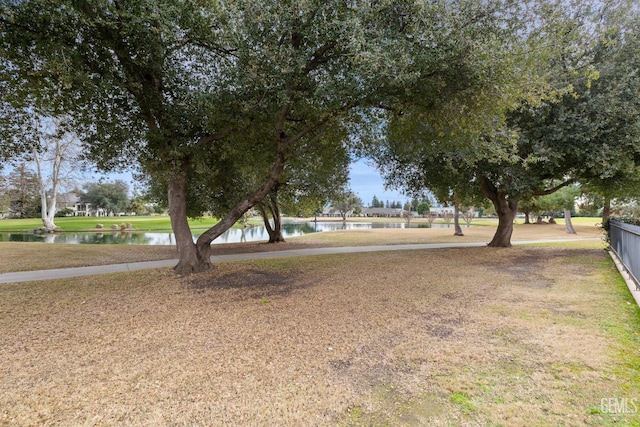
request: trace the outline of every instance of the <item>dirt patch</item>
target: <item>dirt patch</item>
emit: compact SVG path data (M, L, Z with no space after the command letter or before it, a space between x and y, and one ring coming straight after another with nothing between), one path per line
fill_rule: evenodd
M212 292L216 290L235 289L246 291L239 298L267 298L275 296L286 296L295 289L302 289L314 284L308 280L300 272L292 271L283 272L266 269L250 268L230 271L226 268L221 270L217 269L213 272L185 278L185 282L197 293Z
M268 270L248 269L246 270L237 271L216 275L199 275L195 276L189 280L191 287L197 290L212 289L256 288L257 287L276 287L289 286L296 281L294 276Z
M497 272L510 274L512 281L526 287L539 288L551 288L554 284L554 279L545 273L547 266L552 266L566 259L568 254L566 249L550 248L539 248L533 247L527 249L526 254L514 260L512 264L508 265L501 265L496 267ZM571 263L567 262L563 263L563 270L567 275L580 276L588 273L588 271L582 263L592 261L586 261L580 262L580 260L589 260L593 254L592 250L578 249L571 250L571 256L575 261Z

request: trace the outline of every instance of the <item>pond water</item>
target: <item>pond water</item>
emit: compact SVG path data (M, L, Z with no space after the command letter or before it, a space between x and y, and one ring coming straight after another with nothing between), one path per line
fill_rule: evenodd
M24 233L4 232L0 233L0 242L37 242L75 244L117 244L140 245L175 245L174 233L167 232L125 231L126 232L105 230L104 232L68 232L42 235L33 233ZM390 223L348 222L284 222L282 226L282 234L285 239L310 233L328 231L355 229L390 228L397 228L402 229L407 227L406 222ZM268 241L268 234L264 226L254 226L245 229L235 228L230 229L215 240L213 244L264 241ZM410 228L418 228L427 227L427 224L411 224ZM444 224L433 224L433 227L448 227ZM194 234L194 241L200 235Z

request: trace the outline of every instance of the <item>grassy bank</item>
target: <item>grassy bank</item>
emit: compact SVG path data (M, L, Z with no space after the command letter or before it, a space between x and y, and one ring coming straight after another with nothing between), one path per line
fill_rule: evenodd
M112 225L132 224L133 228L141 230L171 230L170 218L167 216L129 216L125 217L68 217L56 218L55 222L61 231L74 231L95 230L97 224L102 224L105 229L109 229ZM26 219L6 219L0 220L0 231L31 231L42 226L42 220L35 218L30 218ZM190 219L190 226L194 229L199 229L208 228L215 224L217 220L213 218Z
M570 246L515 247L510 249L477 248L342 255L221 264L211 273L181 279L165 269L55 281L0 286L0 379L0 424L31 425L280 425L284 426L455 425L529 426L640 425L637 413L630 413L640 396L637 371L640 367L640 313L599 240L576 241ZM318 233L343 238L354 233Z
M171 230L170 218L166 216L129 216L127 217L70 217L56 218L55 222L61 231L76 231L95 230L97 224L102 224L107 230L113 225L132 224L133 228L141 230ZM42 226L41 220L37 218L27 219L0 219L0 231L31 231ZM207 217L189 220L190 228L197 230L209 228L217 223L218 219ZM346 221L353 222L404 222L403 218L373 218L351 217ZM497 218L477 218L472 221L472 226L497 226ZM600 222L600 218L579 218L572 218L574 225L593 225ZM410 222L415 226L420 225L427 226L428 222L425 218L415 218ZM285 218L285 220L306 221L313 221L315 218ZM262 219L258 217L249 219L252 224L262 224ZM342 221L341 218L319 218L318 221ZM445 223L441 218L434 222L439 225ZM519 217L515 222L522 224L524 220ZM558 224L564 224L564 219L558 219Z

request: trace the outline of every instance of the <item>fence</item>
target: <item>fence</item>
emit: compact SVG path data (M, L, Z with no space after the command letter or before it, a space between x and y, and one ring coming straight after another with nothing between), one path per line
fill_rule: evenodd
M640 227L611 220L609 234L611 248L616 254L635 283L637 290L640 290L640 281L637 279L640 278Z

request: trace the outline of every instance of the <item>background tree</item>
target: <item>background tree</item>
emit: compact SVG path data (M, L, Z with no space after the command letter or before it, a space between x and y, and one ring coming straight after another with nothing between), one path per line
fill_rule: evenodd
M57 199L60 189L69 184L74 177L74 172L78 170L79 157L79 143L74 132L69 127L69 122L63 118L51 118L35 117L35 134L37 139L32 148L31 158L34 164L38 181L41 207L41 217L44 226L48 231L56 228L54 221L57 211Z
M577 203L578 208L580 216L593 216L602 215L604 198L598 194L593 192L590 192L583 187L583 192Z
M413 211L411 202L407 201L403 207L402 208L402 215L405 219L407 223L407 226L409 226L412 219L413 219L414 215L414 211Z
M576 199L580 196L582 191L580 186L576 184L563 188L552 194L540 197L540 201L539 206L550 214L553 219L555 211L562 211L564 216L566 232L570 234L577 234L571 222L571 212L575 210Z
M26 163L20 163L5 177L6 187L6 194L9 201L9 208L11 215L20 218L34 217L38 215L40 209L38 188L39 184L36 174L27 167Z
M278 187L276 186L265 199L264 199L256 205L262 216L264 224L269 236L268 243L276 243L285 241L282 231L282 222L279 203L278 200Z
M637 57L629 49L637 45L637 26L619 18L626 10L621 3L618 10L595 2L575 8L563 3L553 15L543 15L538 18L549 24L534 33L525 33L529 38L522 41L524 57L535 51L526 47L536 45L539 36L556 41L545 57L528 57L534 61L532 69L548 79L550 87L542 98L521 93L512 99L507 92L496 107L487 109L494 117L484 117L488 126L483 130L481 125L474 131L464 122L442 123L438 115L433 116L423 107L413 104L414 111L397 118L391 125L392 135L378 154L379 164L387 168L386 177L415 189L425 185L425 173L420 163L432 164L441 158L454 157L450 168L445 165L427 172L441 175L435 180L475 183L492 202L499 218L498 229L489 246L509 246L519 202L522 198L550 194L578 180L604 178L634 163L638 153L637 98L629 95L637 92L637 75L625 57ZM404 184L400 177L403 173L422 177ZM609 73L605 80L597 69L618 71ZM400 170L394 179L393 169ZM416 120L419 113L424 120ZM504 108L502 115L497 106ZM514 76L509 81L518 81Z
M416 211L417 211L419 215L424 216L424 215L429 213L431 207L429 202L427 201L421 201L417 206Z
M373 208L383 207L384 205L384 203L380 201L379 200L375 194L374 195L371 202L370 207ZM382 207L381 205L382 203Z
M286 165L281 181L267 197L257 205L263 217L265 225L270 237L269 243L283 242L281 216L280 212L301 213L305 211L313 213L333 199L342 194L348 183L349 156L343 146L344 135L336 135L332 138L327 134L321 144L317 145L312 151L307 150L297 153Z
M355 210L361 207L362 203L361 199L357 196L350 190L345 190L343 193L335 197L331 202L332 206L339 211L344 221L346 221L347 216L351 214Z
M83 186L84 192L81 196L82 202L91 204L94 208L103 210L108 215L117 215L124 211L129 205L128 186L123 180L117 180L113 182L106 182L88 183Z
M406 159L389 151L384 160L383 164L391 167L382 170L387 185L400 189L418 197L426 191L433 195L437 202L444 205L453 207L454 235L459 236L464 235L460 226L459 219L461 212L461 207L471 206L476 203L481 203L482 195L478 187L469 185L469 177L464 173L469 171L461 168L464 163L463 152L444 152L434 156L427 155L414 157L411 153Z
M136 215L146 215L153 212L149 208L150 200L146 197L142 195L138 194L129 200L129 204L126 208L126 211L133 213Z
M8 180L4 175L0 175L0 216L4 217L7 216L10 212L11 201L9 195L9 191Z
M524 215L525 219L523 224L531 224L531 215L535 214L540 212L540 207L538 203L538 197L530 196L526 196L520 199L519 205L519 209Z
M472 221L475 217L476 215L476 211L475 207L471 206L463 206L461 209L462 218L463 218L468 229L468 227L470 227Z
M540 46L548 46L540 28L531 28L532 23L541 22L534 8L513 10L503 3L493 14L486 15L502 30L489 32L486 27L463 21L447 22L446 34L457 32L467 34L467 39L455 41L450 51L451 57L441 58L441 66L456 64L447 70L463 71L458 75L453 75L440 88L444 97L418 96L402 100L397 114L392 115L387 127L389 136L368 153L375 160L388 185L414 192L433 187L450 196L453 186L458 192L476 185L497 204L505 205L495 209L502 212L499 228L501 239L491 242L497 244L510 239L513 216L503 197L495 197L496 187L487 185L489 171L480 175L479 164L484 161L486 166L493 166L499 160L512 159L516 135L509 130L504 120L505 113L516 107L524 99L539 99L541 89L545 87L544 74L540 72L540 65L550 52ZM448 176L439 168L425 169L424 165L447 166L446 172L453 172L455 176ZM464 63L458 63L464 57Z
M582 186L584 193L585 202L580 207L582 212L589 214L600 212L603 224L607 222L611 214L612 206L615 202L625 203L631 200L640 198L640 167L633 165L627 170L622 171L606 178L602 178L583 181Z

